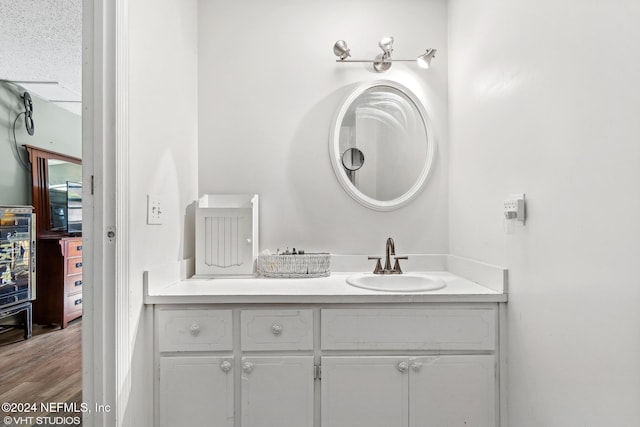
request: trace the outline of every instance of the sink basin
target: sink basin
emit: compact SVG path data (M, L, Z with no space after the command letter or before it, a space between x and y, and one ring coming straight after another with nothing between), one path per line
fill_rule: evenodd
M442 279L424 274L416 273L407 273L396 275L381 275L369 273L361 273L347 277L347 283L352 286L372 290L387 292L419 292L430 291L440 289L446 287L446 282Z

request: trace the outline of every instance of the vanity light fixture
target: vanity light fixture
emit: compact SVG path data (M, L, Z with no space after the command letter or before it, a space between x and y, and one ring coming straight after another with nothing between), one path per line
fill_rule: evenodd
M342 40L338 40L334 45L334 49L333 47L334 54L340 58L340 60L343 60L350 56L350 49L348 49L346 42Z
M390 55L393 50L393 46L394 38L390 36L387 36L380 40L378 44L379 46L383 51L385 53Z
M372 60L346 59L350 56L350 49L347 48L347 43L343 40L338 40L334 45L333 50L335 55L339 58L335 62L349 62L372 63L375 71L380 72L387 71L391 66L393 62L416 62L419 67L426 69L430 68L431 60L435 57L436 49L427 49L426 52L414 59L392 59L391 56L393 49L394 37L388 36L380 40L378 44L384 53L379 54Z
M416 60L418 66L425 69L429 69L430 67L431 61L435 55L436 49L427 49L425 53L419 56Z

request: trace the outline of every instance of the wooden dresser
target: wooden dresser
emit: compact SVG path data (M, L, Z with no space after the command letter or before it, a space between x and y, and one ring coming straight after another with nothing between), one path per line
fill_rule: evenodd
M82 291L83 285L82 266L83 262L82 253L82 238L77 237L38 238L37 245L38 256L37 271L37 298L33 303L33 322L40 324L60 324L62 328L66 327L69 321L82 316Z

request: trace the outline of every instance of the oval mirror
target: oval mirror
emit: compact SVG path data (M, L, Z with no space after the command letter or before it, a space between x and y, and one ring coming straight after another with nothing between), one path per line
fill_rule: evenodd
M376 210L391 210L399 208L415 198L424 185L429 174L435 153L435 147L425 109L419 99L406 87L392 81L377 81L360 85L349 95L340 108L334 121L330 141L330 155L333 168L340 183L350 196L363 205Z

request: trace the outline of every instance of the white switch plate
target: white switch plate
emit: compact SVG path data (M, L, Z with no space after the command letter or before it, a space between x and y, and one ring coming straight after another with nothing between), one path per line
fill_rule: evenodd
M163 209L160 197L156 195L147 195L147 224L152 225L159 225L163 223L163 219L164 217L163 213Z
M525 194L524 193L520 194L514 194L510 196L504 202L504 213L505 219L510 220L516 220L521 221L524 225L526 217Z

